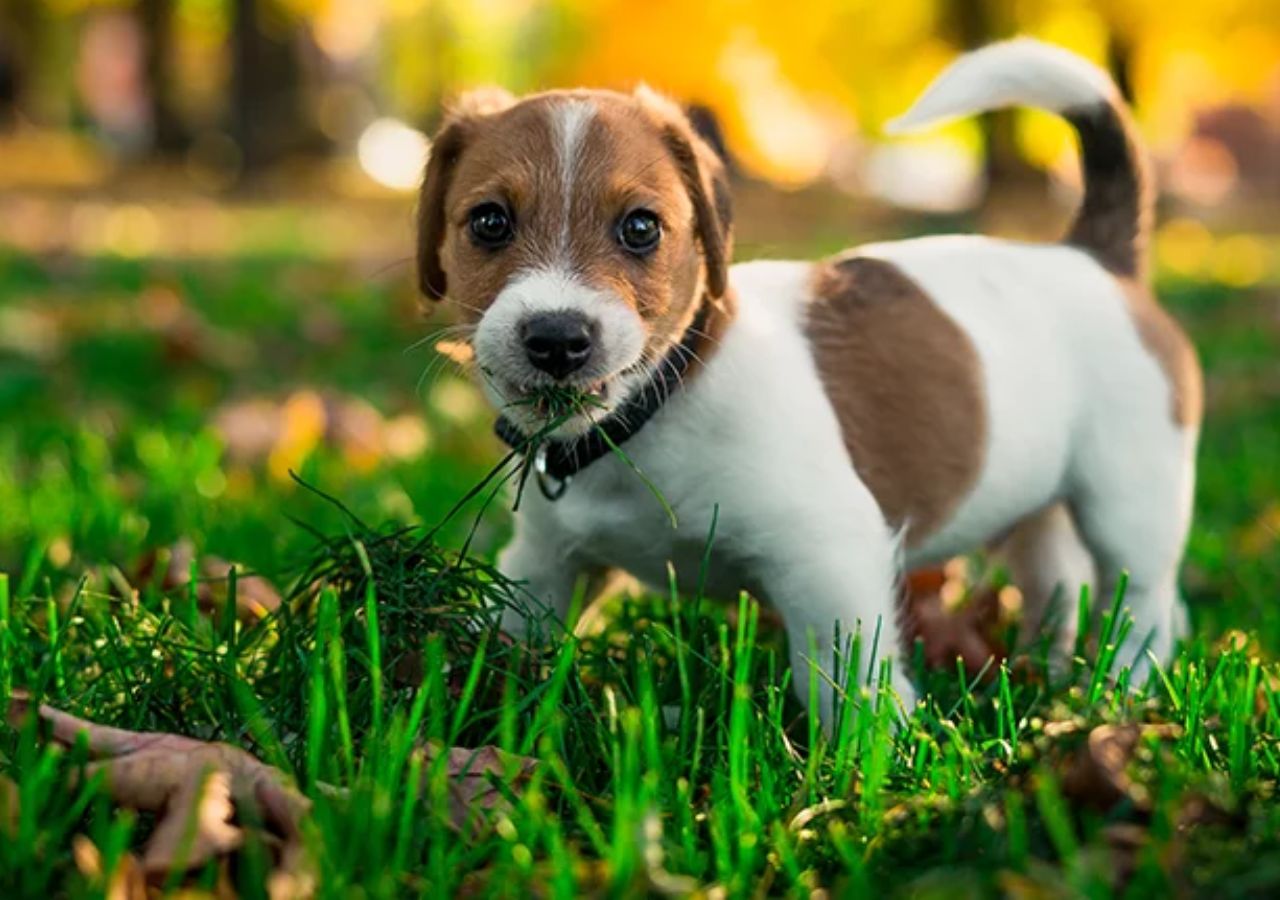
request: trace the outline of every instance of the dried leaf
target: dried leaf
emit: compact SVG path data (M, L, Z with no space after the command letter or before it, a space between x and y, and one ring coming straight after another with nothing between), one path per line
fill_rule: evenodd
M1206 795L1196 792L1192 792L1182 797L1175 820L1176 828L1180 831L1215 826L1244 825L1243 820Z
M326 394L324 400L326 419L325 440L328 445L337 447L342 453L344 460L356 471L364 472L372 470L380 462L386 451L385 422L380 412L369 402L360 398Z
M268 897L272 900L300 900L314 896L317 888L317 877L311 856L306 852L305 847L299 840L287 841L281 852L279 862L268 878L267 889Z
M214 414L213 426L221 436L231 459L240 463L259 462L265 460L278 440L283 427L280 404L266 398L251 398L224 406Z
M1101 725L1091 730L1085 743L1075 755L1063 779L1063 793L1072 799L1102 809L1107 809L1126 799L1142 810L1149 807L1150 799L1145 790L1138 790L1127 771L1143 738L1170 739L1181 733L1176 725L1147 725L1130 723L1121 725Z
M257 621L274 611L284 602L281 595L267 579L258 575L242 575L243 567L235 566L237 570L236 589L236 604L237 614L242 620ZM198 599L205 597L215 613L220 613L224 607L233 564L216 557L206 557L201 564L201 573L204 579L198 589Z
M237 616L247 623L255 622L277 609L283 601L281 595L267 579L259 575L243 574L244 568L216 557L208 556L201 559L199 566L199 581L196 586L196 599L199 607L217 616L224 612L230 576L233 567L237 569L236 592ZM196 557L195 548L189 540L183 539L164 549L151 551L140 560L134 571L134 581L140 583L155 580L159 589L173 591L189 586L192 564Z
M300 389L282 400L262 397L249 398L226 405L214 414L214 425L221 435L231 460L244 464L266 463L273 476L287 481L289 470L296 468L320 444L338 449L348 464L360 471L369 470L389 454L402 458L406 452L412 454L425 447L425 440L406 433L402 425L393 432L381 413L365 399L337 392Z
M10 693L10 698L6 718L9 725L16 729L20 728L26 720L30 705L30 697L26 691L19 689L13 689Z
M1150 835L1148 829L1138 824L1120 822L1110 824L1103 829L1102 834L1105 844L1110 851L1110 863L1115 885L1125 885L1130 881L1136 869L1139 855L1150 843Z
M425 760L429 765L446 753L445 771L449 779L449 823L459 831L467 831L481 824L486 814L494 810L506 808L507 799L497 784L504 783L510 788L527 779L538 765L537 760L507 752L491 745L473 749L456 747L443 751L437 746L429 744L422 749Z
M147 873L165 873L180 865L184 868L195 868L218 856L238 848L243 840L241 830L230 822L235 810L231 798L231 779L227 772L213 769L204 776L178 784L168 797L164 812L147 846L143 861Z
M0 834L11 833L16 830L19 818L19 790L16 784L7 777L0 775Z
M252 345L236 334L214 326L195 308L188 303L185 295L171 286L156 283L144 290L137 299L138 324L157 338L170 364L196 363L230 369L241 368L250 362L253 356Z
M94 879L102 878L103 873L101 855L95 844L88 838L82 835L75 835L72 840L72 857L78 871L87 878Z
M125 854L118 862L101 894L108 900L146 900L148 895L145 876L138 860L133 854ZM100 887L105 876L100 852L90 839L82 835L75 835L72 840L72 858L79 872Z
M125 807L161 814L145 853L143 868L150 875L165 873L180 863L188 869L234 850L244 841L240 826L233 824L237 809L252 808L258 818L285 839L284 857L291 851L300 854L300 822L310 811L310 802L290 785L283 774L236 747L162 733L133 732L90 722L43 704L37 712L54 742L70 747L82 738L95 761L85 768L90 777L102 775L108 795ZM16 691L9 706L9 720L17 724L31 712L29 696ZM302 868L295 858L292 866Z
M267 464L273 475L283 478L319 445L337 449L349 465L360 471L367 471L387 457L403 460L418 458L429 444L430 436L420 415L411 412L388 419L364 398L335 391L319 392L303 388L282 399L254 397L224 405L214 416L214 425L221 435L230 458L241 464Z
M904 624L909 638L922 640L926 663L933 668L952 668L960 658L971 677L986 668L992 659L1004 659L1006 652L998 637L1002 621L999 593L989 586L967 587L964 580L966 573L958 567L922 569L909 574L903 587Z

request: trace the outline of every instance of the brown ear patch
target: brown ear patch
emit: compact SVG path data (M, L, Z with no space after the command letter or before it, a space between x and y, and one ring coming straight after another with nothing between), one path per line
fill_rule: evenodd
M466 121L460 120L446 126L436 138L432 145L418 200L417 219L418 228L417 263L420 290L428 298L438 300L447 292L447 279L441 261L441 250L447 226L444 205L455 165L466 144Z
M1120 279L1134 324L1144 346L1160 365L1170 388L1170 414L1174 423L1182 427L1197 427L1203 412L1203 376L1194 347L1174 318L1161 306L1148 287L1132 279Z
M712 179L709 197L707 178L704 174L703 168L713 166L719 171L721 167L709 151L701 161L691 141L682 133L683 129L669 125L663 129L662 138L675 161L694 207L696 232L704 254L708 289L713 297L720 297L728 289L727 270L732 251L730 224L727 217L732 215L727 187L723 185L717 187Z
M928 298L919 286L892 264L875 258L855 257L818 265L815 276L814 297L808 312L807 333L821 380L841 426L844 440L857 472L873 494L891 527L906 526L906 545L913 546L944 524L979 478L986 453L987 415L980 361L966 333Z

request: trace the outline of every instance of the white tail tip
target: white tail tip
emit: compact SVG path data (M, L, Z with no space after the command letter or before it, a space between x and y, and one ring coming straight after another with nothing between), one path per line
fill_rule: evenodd
M990 110L1011 106L1037 107L1057 112L1114 100L1118 95L1112 80L1101 68L1068 50L1030 38L1018 38L987 46L959 57L940 74L905 113L886 123L883 130L894 135L916 132L955 119Z

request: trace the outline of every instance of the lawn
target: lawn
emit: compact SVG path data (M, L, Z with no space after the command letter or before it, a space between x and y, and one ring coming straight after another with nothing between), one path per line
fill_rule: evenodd
M1280 297L1275 280L1241 288L1185 267L1160 275L1161 295L1197 340L1210 382L1194 531L1183 577L1196 635L1172 667L1130 691L1106 650L1124 621L1112 599L1071 673L1050 681L1034 660L972 677L950 669L919 674L930 696L902 729L861 672L848 674L841 724L827 737L791 697L780 633L746 601L728 608L701 601L696 585L613 603L605 623L583 639L525 649L497 633L495 610L522 598L488 563L507 533L511 496L491 473L503 456L479 396L437 357L405 266L369 269L285 252L278 249L206 262L0 252L0 573L0 705L20 688L56 708L107 725L231 743L287 774L302 796L285 824L235 790L237 837L208 860L155 883L255 896L316 890L324 896L478 895L913 896L1260 896L1280 891L1280 811L1272 801L1280 771L1280 616ZM139 796L175 772L208 787L198 751L162 743L147 778L90 775L85 743L17 714L0 731L0 894L6 897L126 895L139 855L173 823ZM175 867L198 856L205 830L180 823ZM788 249L813 255L839 245L820 234Z

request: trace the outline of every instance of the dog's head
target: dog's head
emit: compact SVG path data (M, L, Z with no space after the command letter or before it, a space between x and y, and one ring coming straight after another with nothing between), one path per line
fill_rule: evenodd
M432 147L419 202L418 264L421 289L430 299L448 298L475 329L472 340L475 362L489 398L522 430L529 434L545 423L533 399L555 386L573 389L593 399L592 417L608 413L639 388L692 322L700 302L724 296L731 248L731 217L728 187L722 163L675 104L643 87L632 94L597 91L551 92L520 100L493 90L466 96L445 122ZM588 415L579 415L562 425L564 435L580 434L590 426Z

